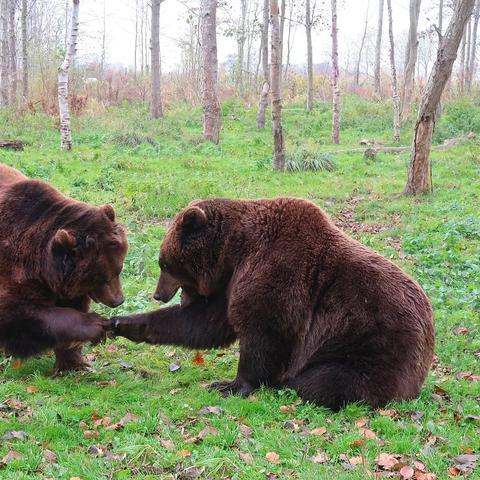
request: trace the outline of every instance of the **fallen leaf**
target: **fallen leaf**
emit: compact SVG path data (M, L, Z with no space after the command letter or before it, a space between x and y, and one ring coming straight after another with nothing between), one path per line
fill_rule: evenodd
M355 421L355 425L359 427L365 427L367 425L368 421L366 418L360 418Z
M250 453L240 452L239 453L239 457L244 463L249 465L253 463L253 457Z
M413 478L414 474L415 473L413 468L407 465L407 466L402 467L399 472L402 479L406 479L405 480Z
M386 410L381 409L380 408L379 413L381 416L394 417L398 414L398 411L393 409L384 409Z
M461 470L456 467L450 467L449 466L448 471L449 476L454 477L460 476L461 474Z
M9 431L4 434L2 438L4 440L23 440L21 441L26 440L28 436L26 432L22 431Z
M409 412L410 417L412 420L413 421L417 422L424 416L424 412L422 411L411 411L413 412Z
M269 462L274 463L276 464L280 462L280 456L275 452L268 452L265 456L265 457Z
M95 438L99 437L99 432L94 430L84 430L83 434L85 438Z
M319 427L314 429L313 429L309 431L309 434L312 435L316 436L320 436L324 435L327 431L328 430L324 427Z
M295 420L288 420L284 422L284 428L289 429L287 430L297 431L301 428L300 427L299 423Z
M177 452L180 456L184 457L188 457L191 456L191 451L190 451L186 449L183 449Z
M414 465L415 469L419 470L421 472L425 472L426 468L425 464L419 461L414 461Z
M0 461L0 468L2 468L7 465L10 461L22 459L23 455L21 453L10 450Z
M375 461L378 466L382 469L388 471L392 470L394 467L398 462L397 456L391 454L385 453L381 453L376 457Z
M43 456L46 462L47 461L49 463L56 463L57 461L57 455L52 451L48 449L45 449L43 452Z
M170 451L174 450L175 446L173 441L166 439L160 439L160 443L162 446L164 448Z
M210 414L221 415L224 411L222 407L218 406L204 406L199 410L198 414L201 415L206 415Z
M239 425L239 432L246 438L251 438L253 434L253 429L243 424Z
M76 476L74 477L70 477L70 480L82 480L81 477Z
M464 454L466 455L459 455L454 458L455 466L457 468L463 473L466 473L476 468L477 464L476 463L480 455Z
M361 456L357 456L355 457L351 457L349 458L349 462L350 464L355 465L363 464L363 458Z
M431 473L425 473L417 471L415 473L415 480L436 480L437 478L435 474Z
M11 365L11 368L16 369L20 368L23 363L23 361L19 359L17 359L13 361Z
M318 451L317 454L316 454L310 458L311 461L316 464L323 464L327 462L328 461L328 457L326 453L322 451Z
M358 440L354 440L351 445L354 449L355 448L361 447L365 445L365 440L363 439L356 439Z
M100 418L94 421L94 426L97 427L108 427L112 425L113 423L111 417L107 416L106 417Z
M86 422L82 421L79 422L79 427L83 429L88 428L88 426Z
M173 362L169 366L169 370L172 374L173 373L177 371L181 368L181 365Z
M115 430L118 430L124 427L127 423L139 421L140 417L129 412L118 422L118 423L114 425Z
M467 335L469 332L468 328L460 326L453 329L453 333L454 333L457 335Z
M209 426L207 426L199 432L198 437L198 438L202 440L209 435L216 435L219 433L217 429L213 427Z
M198 366L202 366L205 364L205 360L202 352L197 352L193 358L192 361L193 364Z
M296 407L293 405L283 405L278 409L283 413L295 413L296 411Z
M26 388L27 393L32 394L36 393L40 390L38 388L32 385L28 385Z
M360 428L360 434L366 438L369 439L373 439L377 438L375 432L372 431L372 430L365 428Z

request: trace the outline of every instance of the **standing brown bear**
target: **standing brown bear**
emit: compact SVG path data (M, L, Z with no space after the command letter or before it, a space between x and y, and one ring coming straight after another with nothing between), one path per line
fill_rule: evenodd
M240 359L235 380L215 383L211 386L226 395L233 394L247 395L261 385L295 388L304 399L336 410L349 402L365 402L373 407L381 406L392 400L411 399L418 395L432 361L434 345L434 326L431 306L420 286L391 262L342 233L322 210L308 201L290 198L269 200L241 201L217 199L194 202L176 217L161 247L159 263L162 271L155 298L167 302L181 286L184 292L182 304L143 314L114 318L113 325L115 333L135 341L181 345L197 349L226 346L240 339Z
M94 313L89 313L90 299L114 308L124 302L119 277L127 250L127 242L123 227L116 222L113 208L109 205L98 208L70 199L42 181L30 180L15 169L0 164L0 346L8 354L20 357L28 357L50 349L55 350L57 371L80 369L87 366L81 355L81 345L88 342L96 343L104 337L106 320Z

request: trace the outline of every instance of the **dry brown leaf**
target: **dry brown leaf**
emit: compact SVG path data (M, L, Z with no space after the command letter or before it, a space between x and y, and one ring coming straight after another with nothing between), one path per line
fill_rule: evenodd
M407 480L413 478L414 474L415 473L413 468L407 465L403 467L402 467L399 472L402 479Z
M394 417L398 414L398 411L393 409L381 409L380 408L379 413L381 416Z
M317 454L316 454L309 459L314 463L319 464L323 464L327 462L328 461L328 457L326 453L322 451L318 451Z
M437 478L435 474L431 473L427 473L416 471L415 474L415 480L436 480Z
M327 431L328 430L324 427L320 427L310 430L309 434L312 435L316 436L320 436L324 435Z
M393 469L398 462L398 460L395 455L390 454L386 453L380 453L376 458L375 460L378 466L384 470L385 470L389 471Z
M160 439L160 443L162 446L164 448L170 451L174 450L175 446L173 441L166 439Z
M253 457L250 453L240 452L239 453L239 457L244 463L249 465L253 463Z
M95 438L99 437L99 432L94 430L84 430L83 434L85 438Z
M127 423L134 422L138 421L141 418L138 416L128 412L117 424L114 424L107 428L112 428L112 427L116 430L118 430L124 427Z
M365 445L365 440L363 439L357 439L352 442L351 446L355 448L361 447Z
M177 452L180 456L184 457L188 457L192 455L191 451L190 451L186 449L183 449Z
M367 425L368 421L366 418L360 418L355 421L355 425L359 427L365 427Z
M242 424L240 425L239 426L239 432L246 438L251 438L253 434L253 429L247 426L247 425Z
M450 467L448 470L448 472L449 476L454 477L456 477L461 475L461 471L456 467Z
M350 457L348 460L351 465L356 465L363 464L363 459L361 456L358 456L354 457Z
M367 428L360 428L360 434L366 438L369 439L375 439L377 438L375 432Z
M453 329L453 332L458 335L467 335L469 332L468 328L460 326Z
M7 465L10 461L22 459L23 455L21 453L11 450L0 460L0 468L1 468Z
M280 457L278 453L274 452L268 452L265 456L265 457L269 462L274 463L276 464L280 462Z
M280 412L285 413L295 413L296 411L296 407L293 405L283 405L279 407L280 411Z
M205 362L205 361L202 351L201 353L200 351L196 353L192 360L192 363L197 366L204 366Z
M17 359L11 363L11 368L16 369L20 368L23 363L22 361L23 360Z
M206 436L211 435L216 435L218 434L218 430L216 428L209 426L207 426L199 432L198 437L199 439L203 440Z
M28 385L26 388L27 393L32 394L36 393L40 390L38 388L32 385Z
M48 449L45 449L43 452L43 456L46 462L47 461L49 463L56 463L57 461L57 455L52 451Z

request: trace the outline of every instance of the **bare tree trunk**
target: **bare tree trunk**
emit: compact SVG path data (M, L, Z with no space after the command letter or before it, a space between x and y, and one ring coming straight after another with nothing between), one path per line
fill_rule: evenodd
M368 28L369 9L369 5L368 3L367 8L365 20L365 25L360 45L356 64L354 78L354 90L355 90L359 87L360 69L361 60L364 47Z
M283 54L284 36L284 32L286 9L286 0L281 0L280 9L280 55L279 62L281 70L282 70L283 66Z
M460 69L459 82L459 88L461 92L463 92L465 84L466 68L466 44L467 40L466 35L466 28L463 33L462 43L461 50Z
M73 0L73 5L71 21L71 29L69 42L64 61L59 69L58 76L58 97L60 121L61 143L61 148L65 150L71 150L72 144L69 107L68 100L68 78L69 70L74 58L78 39L79 17L79 4L80 0Z
M381 73L380 69L381 65L381 45L382 41L383 21L384 0L379 0L378 24L377 31L376 43L375 56L374 79L374 94L377 98L381 97Z
M269 0L264 0L263 17L263 22L261 35L262 53L263 85L260 98L258 114L257 115L257 128L261 129L265 128L265 113L268 101L270 86L269 64L268 57L268 38L269 16Z
M292 22L294 3L292 0L290 0L289 5L289 21L288 25L287 44L287 53L284 71L284 79L288 79L289 67L290 60L291 46L291 40Z
M102 34L101 57L100 66L101 76L103 80L106 58L106 0L103 0L103 8L102 29Z
M28 65L28 40L27 33L28 35L27 24L27 10L28 6L27 4L27 0L22 0L21 22L22 34L22 91L23 101L27 101L29 94L29 88Z
M271 60L270 73L271 93L272 123L274 150L273 163L273 169L279 171L285 171L285 160L284 143L281 119L281 97L280 80L281 76L280 53L280 44L279 11L278 0L270 0L271 37Z
M9 3L9 52L10 60L9 58L10 68L10 103L14 105L17 100L17 61L16 38L16 26L15 22L16 4L15 0Z
M8 13L7 8L8 4L8 0L0 0L0 42L1 40L0 49L0 105L5 106L9 104L9 91L8 87L9 75L9 66L8 43Z
M331 0L331 26L332 48L332 72L331 76L332 94L332 142L335 144L339 144L340 116L340 100L339 77L338 52L338 39L337 16L337 0Z
M390 61L392 81L392 89L393 111L394 115L393 122L393 129L394 133L393 137L396 142L400 141L400 99L398 94L397 77L396 73L395 54L392 13L391 0L387 0L388 18L389 31L390 51Z
M451 74L453 66L466 24L472 13L475 0L457 0L455 5L450 23L439 47L436 60L424 91L420 105L414 133L407 183L404 193L411 194L418 194L432 191L431 165L429 160L432 138L435 125L437 106L440 101L443 90Z
M470 75L470 62L471 40L471 18L469 18L466 28L466 40L467 38L466 46L465 67L465 86L468 92L468 83Z
M470 93L471 90L473 79L475 75L476 65L476 57L477 39L478 25L480 17L480 0L476 1L475 9L473 29L471 37L471 49L469 61L469 65L467 81L467 89Z
M136 0L135 5L135 35L134 56L134 76L136 80L137 70L137 60L138 40L138 1L140 0Z
M218 96L218 69L217 50L216 27L216 20L217 0L200 0L200 7L201 48L202 52L202 83L203 105L203 135L205 139L218 145L221 125L220 106Z
M310 4L310 0L306 0L305 5L305 22L307 45L307 111L312 111L313 107L313 66L312 43L312 22Z
M401 99L401 113L402 119L406 120L410 114L411 105L414 87L415 66L417 61L418 39L417 31L421 2L421 0L410 0L409 15L410 13L410 23L406 53L405 61L404 78Z
M161 80L160 43L160 30L159 26L160 18L160 10L161 0L152 0L151 7L151 70L151 114L154 119L163 117L163 111L161 99L161 88L160 84Z
M440 38L443 34L443 12L444 0L439 0L439 5L438 24L438 31Z
M246 27L247 5L247 0L241 0L240 19L237 37L238 55L237 59L236 80L237 89L242 97L245 92L244 83L244 58L245 40L246 36L245 33Z

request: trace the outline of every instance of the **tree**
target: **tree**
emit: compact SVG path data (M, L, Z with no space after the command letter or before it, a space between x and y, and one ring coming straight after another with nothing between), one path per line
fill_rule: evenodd
M466 80L466 87L469 92L471 91L472 83L475 74L476 66L476 55L477 41L478 25L480 18L480 0L476 0L473 28L472 30L471 39L470 57L468 60L469 64L468 73Z
M201 34L202 80L203 114L203 135L205 139L217 144L219 141L220 130L221 126L220 105L218 97L218 68L217 51L216 28L216 22L217 0L200 0L200 24Z
M394 118L393 119L393 127L394 133L393 137L396 142L400 141L400 99L398 94L397 77L396 73L395 54L395 50L393 30L392 9L391 4L391 0L387 0L388 18L389 31L390 53L390 61L392 81L392 94Z
M270 72L271 94L272 124L274 149L273 164L273 169L279 171L285 170L285 160L284 143L281 119L281 92L280 85L281 77L280 48L281 44L280 39L279 16L279 11L278 0L270 0L271 39L271 61Z
M27 19L28 13L27 9L28 7L27 0L22 0L21 20L22 40L22 92L23 100L28 101L29 91L28 63L28 38Z
M414 86L414 78L418 47L418 36L417 34L421 0L410 0L409 12L410 22L405 60L404 77L401 100L401 115L403 119L407 119L410 113L411 104Z
M339 77L338 52L338 39L337 16L337 0L331 0L331 27L332 49L332 72L331 76L332 94L332 142L335 144L339 144L340 114L340 100Z
M161 97L161 71L159 27L160 17L160 6L163 0L152 0L151 7L152 10L151 15L151 67L151 114L154 119L163 117L163 111Z
M257 117L257 128L262 129L265 127L265 113L268 101L270 86L269 61L268 60L268 39L269 17L269 0L264 0L263 15L263 23L261 33L261 55L262 59L263 81Z
M440 101L443 90L450 76L466 24L472 13L475 0L456 0L451 20L446 32L438 48L437 57L423 94L419 108L412 145L407 184L405 188L405 194L418 194L432 191L431 167L429 157L433 133L435 126L437 107Z
M377 34L375 52L374 82L374 94L377 98L381 96L381 73L380 69L381 65L381 48L382 40L383 22L383 18L384 0L379 0L378 25L377 30Z
M9 54L9 62L10 84L9 95L11 104L15 104L17 97L17 61L16 38L16 26L15 22L16 6L16 2L11 0L8 4L9 9L8 13L9 17L9 48L8 46Z
M74 60L78 38L79 20L79 4L80 0L73 0L73 5L71 21L71 28L69 40L64 60L59 69L58 76L58 98L60 121L61 144L61 148L65 150L71 150L72 146L72 142L68 98L68 76L70 67Z
M360 71L360 67L362 56L363 51L367 34L368 27L369 11L369 3L368 1L366 12L364 25L364 29L360 44L354 75L354 91L359 87Z
M307 111L311 111L313 108L313 66L312 43L312 18L310 4L310 0L306 0L305 5L305 22L307 45Z
M244 79L244 62L245 52L246 30L247 8L247 0L240 0L241 6L240 13L240 17L237 35L237 42L238 50L236 74L236 85L241 95L243 95L245 90Z
M7 9L8 5L8 0L0 0L0 105L5 106L9 104L9 91L8 87L9 75L8 37L8 13Z

